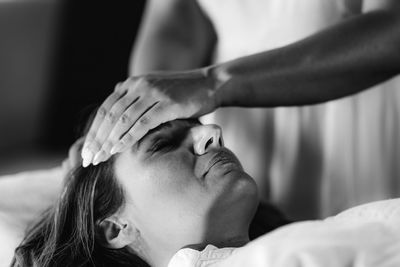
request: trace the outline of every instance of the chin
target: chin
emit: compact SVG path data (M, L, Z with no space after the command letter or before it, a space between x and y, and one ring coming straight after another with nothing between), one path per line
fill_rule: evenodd
M214 210L213 214L218 218L222 214L223 214L225 226L234 222L240 229L248 229L250 223L257 209L259 201L257 186L253 178L242 170L234 170L226 174L225 181L230 181L224 187L216 202L217 203L213 210Z
M244 171L233 171L227 174L233 176L232 178L236 181L233 187L232 191L243 198L245 197L248 198L253 198L257 200L258 203L258 188L256 183L254 179Z
M236 205L243 217L244 218L249 218L248 223L250 224L252 218L253 218L258 206L259 202L258 187L254 179L246 173L242 171L241 173L237 173L238 177L237 176L237 181L233 187L232 192L235 197L232 201L233 201L232 205Z
M220 178L222 189L222 195L221 201L228 205L243 205L251 210L253 206L256 208L258 204L259 200L258 193L258 188L256 183L253 178L241 169L231 170L225 173L224 177Z

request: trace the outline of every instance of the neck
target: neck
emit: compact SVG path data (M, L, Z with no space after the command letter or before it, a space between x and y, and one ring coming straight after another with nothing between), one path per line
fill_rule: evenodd
M174 255L180 248L180 246L175 245L163 246L159 244L156 244L150 247L151 246L149 246L145 256L144 257L147 262L153 267L167 267L169 262Z

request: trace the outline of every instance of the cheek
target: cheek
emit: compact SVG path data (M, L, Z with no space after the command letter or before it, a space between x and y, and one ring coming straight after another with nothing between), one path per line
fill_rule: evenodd
M143 206L143 209L147 208L162 213L166 211L171 212L177 210L180 212L191 209L197 205L201 199L204 199L205 191L200 182L195 176L193 170L194 163L192 159L183 153L170 153L159 157L153 158L149 164L143 169L141 177L137 180L135 185L132 184L132 199L136 202L137 206Z
M152 182L153 190L159 194L168 197L169 195L173 196L184 195L188 192L194 193L197 191L201 190L200 181L195 177L193 169L194 164L189 157L185 157L181 154L167 154L153 161L152 166L147 172L147 176Z

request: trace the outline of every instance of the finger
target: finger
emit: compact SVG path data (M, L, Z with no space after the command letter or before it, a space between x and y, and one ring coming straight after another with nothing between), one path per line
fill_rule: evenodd
M139 100L133 104L127 109L125 111L115 125L112 130L107 139L104 143L101 150L95 155L93 160L93 164L96 165L101 162L106 161L111 155L111 150L114 145L119 141L120 137L130 129L135 123L139 117L158 103L154 100L149 98L144 98L144 100Z
M139 100L139 96L135 94L128 94L115 103L100 126L97 131L96 136L92 143L88 147L91 151L95 158L102 146L117 122L118 122L122 115L127 109L133 105Z
M121 82L117 83L114 89L114 92L124 93L128 90L126 89L129 88L129 86L127 86L126 87L125 82Z
M105 118L111 108L126 92L122 91L117 91L113 93L103 102L103 103L98 110L94 120L86 136L83 147L81 155L83 159L83 166L85 167L89 164L92 159L93 156L88 148L88 147L93 141L96 135L96 133L102 122Z
M162 105L156 104L139 118L129 131L123 136L120 140L111 150L111 154L119 153L125 150L134 144L144 136L150 130L155 128L161 124L179 118L170 105L168 109Z
M108 97L106 99L99 108L89 130L88 135L87 133L84 146L85 148L88 144L90 142L95 138L96 134L97 131L101 124L104 120L106 116L117 101L123 97L126 93L126 89L125 91L121 90L117 90L114 92Z
M99 161L103 161L106 154L112 155L110 153L112 148L119 140L136 122L139 118L149 110L159 103L152 99L147 98L142 101L140 100L135 103L128 108L122 115L112 130L106 141L103 146L101 151L98 153ZM100 156L102 153L104 156Z

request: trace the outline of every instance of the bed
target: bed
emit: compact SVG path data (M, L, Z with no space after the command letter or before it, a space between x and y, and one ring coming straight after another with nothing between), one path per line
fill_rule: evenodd
M369 237L358 232L352 236L346 233L361 227L373 227L374 231L370 231L373 235L377 229L368 224L378 224L378 236L386 246L382 245L382 249L380 255L386 253L387 257L382 259L376 266L395 267L400 265L400 199L393 199L371 203L356 207L324 220L318 220L298 223L280 228L266 235L251 242L240 250L240 253L235 253L231 259L220 266L265 266L269 264L275 267L281 267L346 266L360 267L360 262L353 262L353 265L343 265L338 259L347 259L344 253L330 248L335 246L338 237L345 236L352 245ZM64 173L61 167L51 169L26 172L0 177L0 234L1 238L0 249L0 267L8 266L12 258L14 250L21 240L27 225L31 222L49 205L54 202L60 191ZM379 235L380 228L389 228L389 234ZM362 256L367 251L374 251L377 247L368 247L360 252Z

